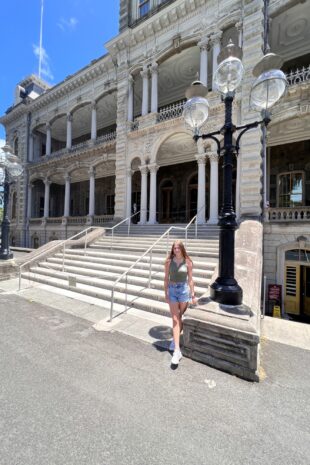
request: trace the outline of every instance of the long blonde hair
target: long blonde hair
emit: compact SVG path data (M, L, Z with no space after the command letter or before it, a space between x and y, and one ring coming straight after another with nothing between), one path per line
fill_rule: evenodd
M178 245L180 248L182 256L184 260L188 259L191 261L192 261L187 253L184 245L182 241L180 240L175 240L172 245L171 251L170 252L170 256L169 254L168 259L172 260L175 256L174 249L175 245Z

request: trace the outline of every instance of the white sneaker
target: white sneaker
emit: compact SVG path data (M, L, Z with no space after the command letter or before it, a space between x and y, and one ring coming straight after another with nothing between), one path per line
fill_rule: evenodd
M174 351L175 347L175 345L174 340L172 340L169 345L169 351Z
M181 360L182 356L182 354L180 350L175 350L172 357L171 362L172 365L178 365L180 360Z

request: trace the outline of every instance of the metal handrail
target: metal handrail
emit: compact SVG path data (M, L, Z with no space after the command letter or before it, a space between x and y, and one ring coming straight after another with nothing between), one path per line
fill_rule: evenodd
M127 221L128 221L128 229L127 233L128 237L130 233L131 220L130 222L131 218L132 218L140 213L140 210L132 215L126 218L117 224L112 227L107 227L103 229L107 230L111 230L112 231L111 238L111 249L113 248L114 230L115 229L119 226Z
M168 253L168 247L170 235L170 231L174 229L181 230L185 230L185 235L186 245L187 247L187 232L189 227L193 222L196 219L195 237L197 238L197 214L206 206L203 206L185 227L181 227L173 226L169 227L167 231L160 236L160 238L155 241L130 267L116 279L112 287L111 296L110 319L107 321L112 322L113 317L114 295L115 291L115 287L126 275L125 288L125 308L124 312L128 311L127 310L127 294L128 278L128 274L147 254L151 252L150 258L149 269L148 287L150 288L151 277L152 259L152 251L155 246L167 235L167 255Z
M67 239L63 241L59 242L52 247L47 250L45 250L40 253L31 259L23 263L19 266L19 291L21 288L21 270L26 266L35 261L39 258L41 258L48 254L55 249L57 249L63 247L63 271L64 269L64 263L65 247L68 242L74 239L83 234L85 234L85 244L84 246L86 250L86 243L87 235L89 230L98 229L105 229L101 227L91 226L86 229L83 230Z
M66 244L70 241L74 239L83 234L85 234L84 254L86 254L87 239L87 235L89 230L99 229L108 230L106 229L112 230L112 237L111 248L113 247L113 243L114 229L116 228L126 221L129 220L140 212L136 212L136 213L126 218L112 227L108 227L104 228L97 226L91 226L85 229L65 240L61 242L56 244L52 247L47 250L42 251L42 252L26 262L20 265L19 270L19 291L21 288L21 269L27 265L28 265L34 261L36 261L38 257L41 258L50 253L52 250L63 247L63 257L62 270L64 273L65 252ZM129 222L128 231L128 236L130 231L130 220Z

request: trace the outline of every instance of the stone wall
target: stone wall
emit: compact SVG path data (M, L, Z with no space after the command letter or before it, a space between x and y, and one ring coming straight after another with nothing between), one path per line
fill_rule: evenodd
M299 248L297 238L303 236L307 238L307 243L309 249L310 247L310 224L293 222L288 222L284 224L264 224L264 266L263 273L267 279L267 284L271 284L275 283L279 284L283 284L284 276L284 251L280 249L286 248L291 249Z

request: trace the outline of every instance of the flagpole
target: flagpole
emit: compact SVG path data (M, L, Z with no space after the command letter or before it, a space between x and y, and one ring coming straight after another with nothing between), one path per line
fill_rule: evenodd
M41 11L40 30L40 35L39 54L39 73L38 71L39 78L41 78L41 74L42 58L42 44L43 26L43 14L44 4L44 0L41 0Z

